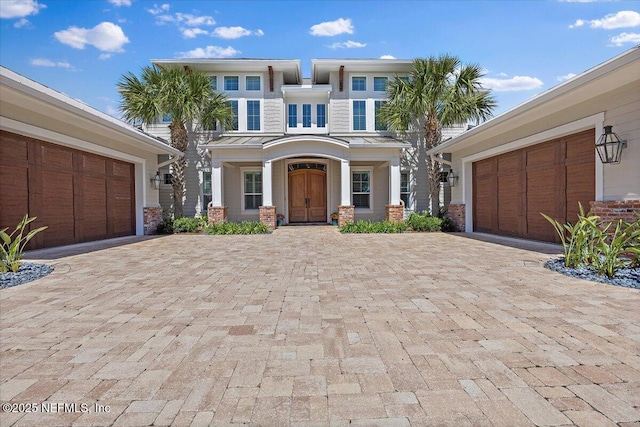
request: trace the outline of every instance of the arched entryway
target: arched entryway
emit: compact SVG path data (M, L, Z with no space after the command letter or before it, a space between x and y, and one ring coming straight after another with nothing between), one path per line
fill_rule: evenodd
M305 162L291 163L287 167L288 173L288 197L289 223L327 222L327 165L323 163Z

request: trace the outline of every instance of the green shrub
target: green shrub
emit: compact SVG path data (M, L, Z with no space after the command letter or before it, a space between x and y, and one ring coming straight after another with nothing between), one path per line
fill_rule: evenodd
M24 236L24 232L27 225L34 221L36 217L29 218L27 213L11 234L7 233L8 228L0 229L0 238L2 241L0 247L0 272L5 273L10 270L15 273L19 270L21 260L24 254L24 249L27 243L38 233L46 229L47 225L30 231Z
M431 232L441 231L443 220L439 218L431 216L428 212L424 211L422 214L414 212L410 215L406 222L411 229L415 231L424 232L426 231Z
M640 254L640 214L634 223L627 223L621 220L604 224L597 215L590 213L586 215L580 203L578 220L573 226L571 223L563 224L545 214L541 215L552 224L562 242L564 253L564 263L566 267L575 268L582 266L587 266L595 270L598 274L613 277L619 268L627 266L636 267L640 266L638 258ZM626 258L629 254L633 259ZM612 227L614 231L609 231Z
M443 217L442 220L441 227L441 231L446 232L457 232L458 230L456 225L451 218L447 217Z
M204 227L204 233L212 235L238 235L261 234L267 234L271 232L267 225L258 221L245 221L240 223L230 222L219 222L208 225Z
M157 233L162 234L173 234L173 219L169 217L165 217L161 223L159 223L157 229Z
M407 230L407 225L403 222L397 223L399 222L384 221L374 222L367 220L360 220L355 223L349 222L344 225L339 229L341 233L400 233Z
M200 231L204 226L201 217L195 217L191 218L187 217L179 217L174 220L172 225L174 233L181 233L185 232L190 233L194 233Z

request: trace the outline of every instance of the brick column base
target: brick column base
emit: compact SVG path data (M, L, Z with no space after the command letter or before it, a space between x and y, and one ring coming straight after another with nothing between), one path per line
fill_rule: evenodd
M386 220L391 222L398 223L403 222L404 218L404 205L386 205Z
M210 206L208 208L208 223L211 224L221 222L227 221L227 206L216 207Z
M630 200L626 201L590 201L589 203L593 214L599 216L601 221L606 222L613 222L620 219L631 223L639 220L635 213L640 213L640 200Z
M451 219L455 226L457 231L465 231L466 227L465 210L465 204L456 204L450 203L447 212L446 216Z
M354 215L355 217L355 206L351 205L345 205L343 206L339 206L338 209L339 218L338 219L338 225L341 227L348 222L355 222Z
M260 206L259 211L260 221L268 226L270 230L274 230L276 227L276 219L277 221L276 212L276 206Z
M163 221L163 212L161 207L143 207L144 225L144 234L147 235L156 234L158 229L159 224Z

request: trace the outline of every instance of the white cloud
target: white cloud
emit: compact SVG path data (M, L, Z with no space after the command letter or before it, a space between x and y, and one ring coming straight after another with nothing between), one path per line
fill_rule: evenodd
M208 46L205 48L198 48L188 51L179 53L179 58L223 58L232 57L241 53L241 51L237 50L230 46L225 48L218 46Z
M352 24L351 19L346 19L340 18L334 21L329 21L314 25L310 29L310 34L316 36L333 36L346 33L349 34L353 34L354 28Z
M181 30L184 38L188 38L188 39L197 37L199 35L205 35L209 34L208 31L204 30L200 28L185 28Z
M22 18L26 16L37 14L41 9L46 8L46 5L38 3L37 0L0 0L0 18L4 18L8 19L15 18Z
M172 23L179 26L184 26L184 25L192 27L205 26L210 26L215 25L216 21L211 16L205 15L200 16L178 12L173 15L169 14L157 14L153 12L158 9L152 10L148 9L150 13L154 14L156 17L156 24L161 25Z
M118 7L123 6L131 6L131 0L108 0L109 2L110 3Z
M54 62L54 61L44 58L35 58L30 61L30 64L35 66L50 67L56 67L68 69L73 69L74 67L69 63L65 61Z
M635 44L640 44L640 33L628 33L624 32L616 36L611 37L610 41L613 45L617 46L621 46L628 43Z
M15 22L14 25L15 28L28 28L32 27L31 23L28 19L24 18L21 18L21 19Z
M130 42L119 26L110 22L103 22L90 29L82 28L73 26L61 31L54 33L55 38L60 42L77 49L84 49L86 45L91 45L102 51L109 52L124 52L123 45Z
M147 9L147 11L153 15L157 15L168 11L170 8L169 4L163 4L159 6L155 3L151 9Z
M390 55L383 55L378 59L397 59L394 56Z
M497 92L510 91L518 91L531 90L539 88L543 85L543 82L539 79L535 77L525 76L514 76L510 78L489 78L485 77L481 79L481 82L484 87L492 89Z
M590 28L600 28L610 30L608 29L627 28L640 26L640 13L633 11L620 11L614 14L607 14L603 19L587 20L579 19L573 24L568 27L572 28L581 27L589 23Z
M111 58L112 56L112 54L110 53L103 53L99 55L99 59L101 60L105 60Z
M330 45L327 46L332 49L345 48L361 48L366 47L367 43L362 43L349 40L350 41L344 42L337 42Z
M571 79L577 75L574 73L568 73L568 74L561 76L559 76L555 79L558 81L565 81Z
M240 26L236 26L234 27L217 27L212 33L213 36L225 39L236 39L242 37L254 35L257 36L263 36L264 32L260 29L253 31L247 29Z

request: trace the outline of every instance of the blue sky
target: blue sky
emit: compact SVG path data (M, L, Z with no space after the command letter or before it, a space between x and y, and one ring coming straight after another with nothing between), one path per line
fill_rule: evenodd
M486 71L485 85L493 89L498 102L498 114L640 43L640 1L543 1L309 1L191 1L101 0L68 1L64 0L0 0L0 63L10 69L117 117L118 96L114 85L127 70L136 73L152 59L188 57L225 57L301 59L304 76L310 76L310 60L316 58L378 58L386 56L403 59L451 53L468 62L479 63Z

